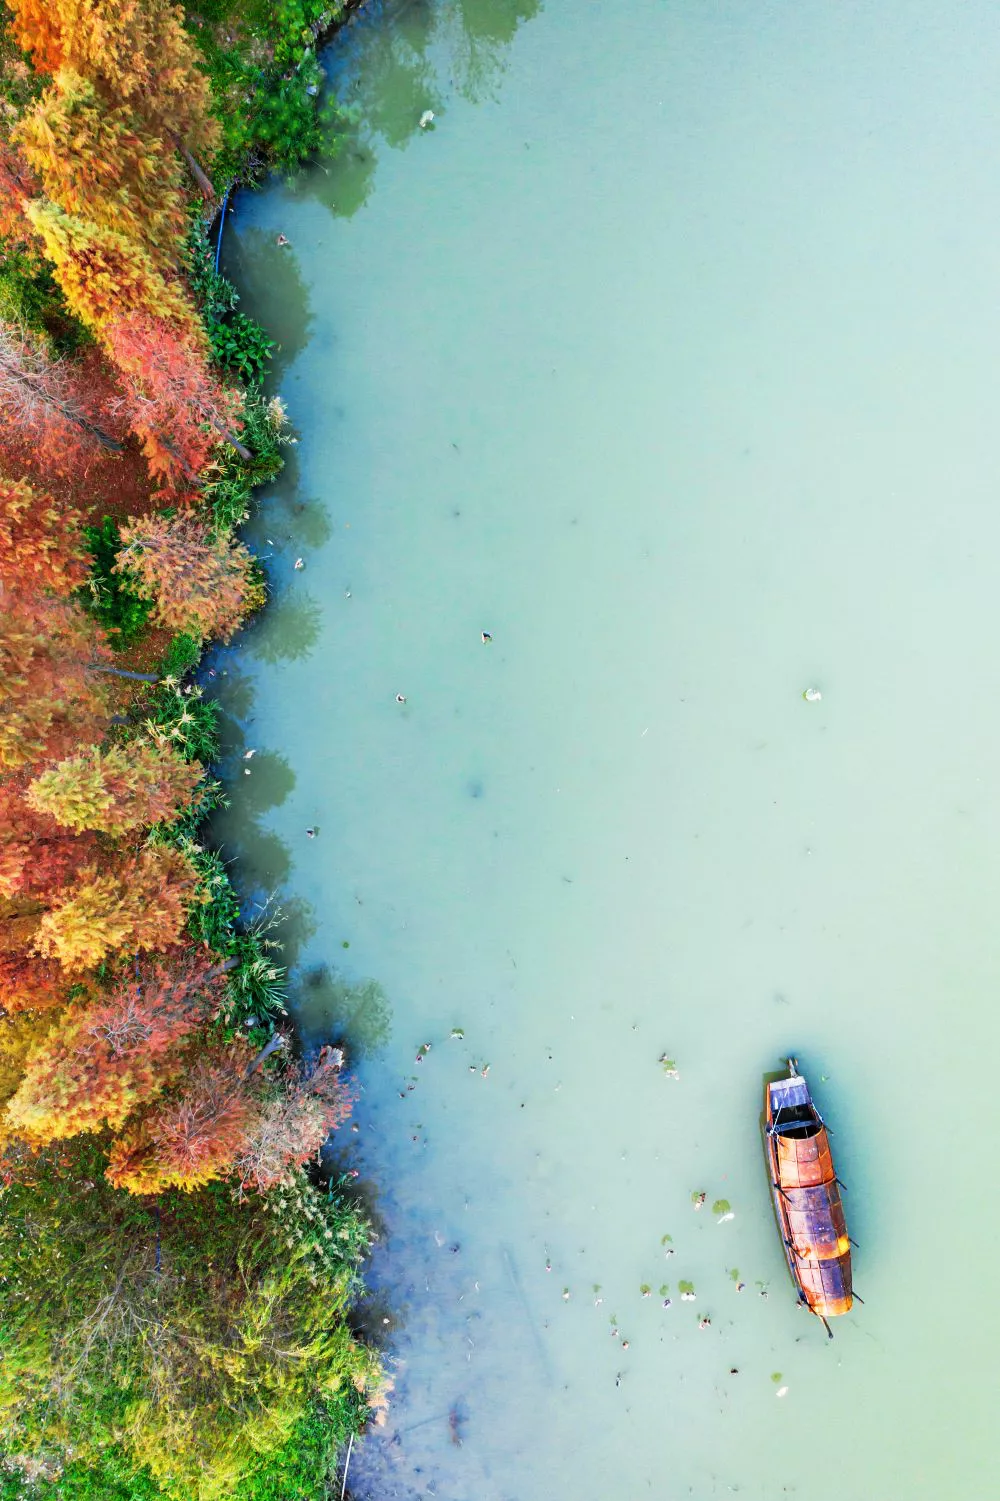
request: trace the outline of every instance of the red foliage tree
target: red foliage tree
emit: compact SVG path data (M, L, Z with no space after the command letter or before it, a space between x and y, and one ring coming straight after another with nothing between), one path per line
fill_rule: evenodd
M290 1181L295 1167L302 1165L319 1150L332 1130L350 1115L357 1093L342 1075L343 1055L340 1049L325 1046L313 1066L290 1072L276 1091L265 1095L256 1115L245 1128L235 1160L235 1168L242 1186L264 1191Z
M82 541L83 516L69 504L58 505L50 496L37 492L24 480L13 480L0 473L0 584L5 594L23 594L43 590L66 596L86 580L90 564ZM2 385L2 345L0 341L0 389Z
M98 424L84 380L66 360L54 360L39 342L11 326L0 321L0 412L22 438L31 444L43 466L61 474L86 465L101 449L118 452L122 446Z
M153 1193L170 1186L191 1190L222 1176L232 1167L246 1132L259 1107L256 1091L247 1078L255 1057L248 1045L236 1043L203 1051L185 1077L182 1090L156 1105L140 1124L130 1130L112 1147L107 1174L113 1185L138 1193Z
M94 625L74 601L50 597L13 595L4 587L0 617L0 768L17 769L40 759L62 755L82 741L99 739L106 719L106 688L100 675L91 670L110 654Z
M38 185L22 155L11 142L0 136L0 239L10 248L23 248L38 239L24 215L24 202L37 195Z
M172 516L146 516L127 523L121 529L122 546L113 570L126 576L142 597L155 601L153 620L169 629L227 641L248 613L263 602L263 589L255 577L252 556L242 544L227 536L213 536L202 522L185 513Z
M24 801L23 776L0 785L0 897L49 895L77 877L85 866L95 862L101 850L94 833L72 834L46 813L37 811Z
M189 487L207 465L213 449L222 439L248 461L252 456L234 435L242 426L242 399L237 391L220 383L210 370L202 349L185 336L184 331L139 310L114 319L105 326L105 339L110 353L121 374L124 394L120 402L133 431L140 437L151 473L162 478L172 489Z
M19 1087L7 1106L7 1129L36 1144L104 1128L119 1129L136 1110L152 1101L177 1077L183 1065L183 1046L212 1012L225 968L195 957L172 965L162 960L142 970L137 978L122 981L90 1004L68 1006L56 1028L30 1053Z
M22 950L0 951L0 1007L8 1014L30 1011L50 1010L64 1004L67 998L67 981L59 965L26 953Z

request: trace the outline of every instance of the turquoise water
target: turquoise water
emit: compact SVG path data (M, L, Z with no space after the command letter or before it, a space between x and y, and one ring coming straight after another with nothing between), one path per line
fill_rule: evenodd
M365 1094L340 1149L384 1227L367 1326L386 1340L397 1382L386 1426L355 1448L349 1479L358 1496L540 1501L601 1497L993 1498L1000 1466L991 1436L995 1355L992 1061L998 1043L996 895L1000 824L995 571L1000 542L994 369L1000 341L1000 41L986 5L632 4L481 4L369 10L330 51L331 72L357 118L338 159L237 205L226 252L247 304L282 341L274 380L302 436L286 474L249 529L274 582L275 604L224 665L232 807L217 830L249 889L275 893L304 1029L350 1038ZM794 1304L768 1202L758 1134L761 1076L796 1051L833 1129L864 1304L838 1323L833 1343Z

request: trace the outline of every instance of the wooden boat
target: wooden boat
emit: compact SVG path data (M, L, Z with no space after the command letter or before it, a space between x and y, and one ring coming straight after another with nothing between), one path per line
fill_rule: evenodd
M850 1243L826 1126L813 1102L805 1079L798 1072L796 1059L788 1059L789 1077L765 1084L764 1139L775 1210L789 1268L801 1303L821 1320L832 1338L827 1319L850 1311L853 1301Z

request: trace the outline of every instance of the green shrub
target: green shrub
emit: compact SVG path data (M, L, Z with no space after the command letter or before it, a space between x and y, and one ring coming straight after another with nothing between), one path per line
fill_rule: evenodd
M29 1486L23 1472L7 1495L59 1497L59 1501L151 1501L161 1493L172 1501L218 1501L231 1496L317 1498L336 1443L360 1426L367 1412L362 1392L379 1382L378 1358L352 1338L343 1315L356 1289L358 1258L368 1250L372 1233L357 1208L320 1194L300 1172L288 1186L240 1203L222 1183L190 1193L167 1191L152 1201L111 1189L103 1175L106 1158L103 1143L78 1139L42 1154L4 1190L0 1232L0 1277L4 1290L0 1396L7 1456L25 1454L55 1478Z
M274 345L257 322L236 309L240 297L230 281L215 271L214 253L208 240L205 222L199 217L194 219L188 238L186 263L190 281L196 297L215 361L244 383L259 385L264 378Z
M86 610L103 626L113 650L122 651L132 645L146 629L153 604L141 598L124 578L111 570L122 545L119 529L113 518L105 516L99 526L84 526L83 531L92 560L90 577L79 593Z

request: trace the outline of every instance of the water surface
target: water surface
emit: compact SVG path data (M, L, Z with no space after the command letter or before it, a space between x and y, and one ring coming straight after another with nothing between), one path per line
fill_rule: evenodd
M228 256L250 307L282 340L275 380L302 436L287 473L250 528L274 581L276 604L229 664L233 807L219 831L249 886L280 892L303 1025L314 1036L346 1032L358 1057L365 1098L341 1147L385 1225L369 1324L387 1338L397 1382L387 1427L355 1449L350 1478L357 1495L563 1501L602 1497L993 1498L1000 1482L994 1423L996 1209L991 1065L1000 1039L996 902L1000 809L995 572L1000 545L994 376L1000 339L999 41L986 4L662 3L443 3L368 12L330 52L331 71L357 117L337 160L238 205ZM757 1132L761 1074L797 1051L833 1128L863 1298L832 1341L794 1303L770 1212Z

